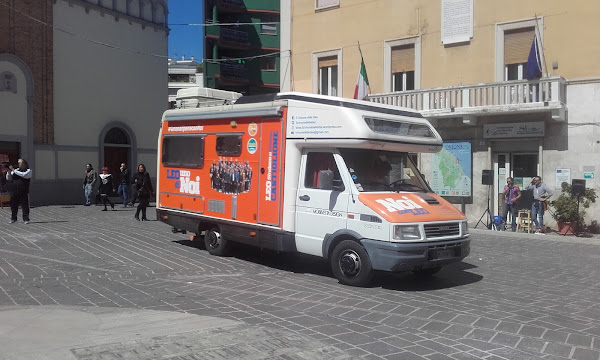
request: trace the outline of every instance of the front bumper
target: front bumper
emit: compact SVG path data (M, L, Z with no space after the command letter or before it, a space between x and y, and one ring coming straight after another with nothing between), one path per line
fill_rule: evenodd
M470 244L471 240L467 238L462 239L414 243L392 243L369 239L362 239L361 242L365 248L369 256L373 269L378 270L396 272L422 269L440 266L462 261L470 252Z

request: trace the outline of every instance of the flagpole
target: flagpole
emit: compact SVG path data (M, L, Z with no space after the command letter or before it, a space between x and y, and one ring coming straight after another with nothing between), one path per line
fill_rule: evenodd
M364 62L364 60L360 45L359 41L357 40L359 52L361 57L361 61Z
M542 39L541 38L541 33L539 29L537 14L534 14L535 20L536 37L540 44L541 50L541 55L543 59L544 67L546 71L546 77L549 77L548 68L546 62Z

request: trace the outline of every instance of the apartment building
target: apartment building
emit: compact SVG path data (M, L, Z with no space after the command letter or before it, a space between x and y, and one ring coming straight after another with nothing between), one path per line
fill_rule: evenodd
M600 145L600 40L595 36L600 30L596 15L600 10L600 3L590 0L571 2L556 0L506 1L494 2L482 0L299 0L281 2L282 39L290 38L290 43L282 42L282 53L290 50L291 56L282 59L282 90L288 90L353 97L362 57L366 67L371 92L366 100L412 108L420 111L441 133L447 145L446 150L462 163L452 169L452 179L440 172L440 155L422 155L418 157L419 166L436 191L463 209L474 225L484 215L489 202L492 215L501 214L504 200L502 190L508 176L514 177L517 185L528 185L533 176L538 175L558 195L562 181L585 178L586 186L600 190L598 178ZM541 74L527 78L530 55L535 38ZM600 208L596 205L588 210L587 221L600 218ZM547 213L545 222L552 226L552 217Z
M204 67L204 87L232 91L248 95L278 92L280 85L280 27L279 23L280 15L280 0L204 0L205 29L204 46L205 62Z
M176 107L177 90L193 88L203 87L204 80L203 79L204 73L198 71L201 64L196 61L193 57L187 59L183 55L180 60L174 59L168 59L168 93L169 109L172 109Z
M33 170L30 201L33 205L52 204L80 204L84 202L82 186L86 163L90 163L97 169L107 165L116 176L121 162L127 162L133 169L137 163L145 163L150 173L155 173L157 139L161 116L167 105L167 0L131 0L127 1L79 0L21 0L0 2L0 110L0 157L16 164L18 158L25 158Z

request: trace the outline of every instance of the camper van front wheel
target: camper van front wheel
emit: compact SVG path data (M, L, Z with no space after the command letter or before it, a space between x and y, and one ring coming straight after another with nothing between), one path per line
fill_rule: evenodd
M334 249L331 258L331 264L332 270L336 278L343 284L354 286L365 286L369 284L374 276L374 272L368 255L365 249L357 242L350 240L344 240L337 245Z
M220 232L216 229L211 229L205 233L204 240L205 246L207 250L211 255L222 256L226 255L229 245L227 240L221 237Z

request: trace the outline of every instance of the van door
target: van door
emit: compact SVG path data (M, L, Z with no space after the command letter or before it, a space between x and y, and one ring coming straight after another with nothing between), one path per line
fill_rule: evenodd
M258 214L257 223L262 224L276 226L280 226L281 221L280 216L281 216L282 192L284 175L283 152L283 134L282 123L280 119L276 118L274 119L263 119L260 124L259 135L259 166L260 170L258 174Z
M297 250L300 252L323 257L322 246L325 235L347 227L347 212L349 197L349 188L343 184L338 165L342 164L340 156L330 151L306 150L302 157L299 185L296 202L296 232L295 236ZM334 175L334 190L320 189L320 170L331 170Z

